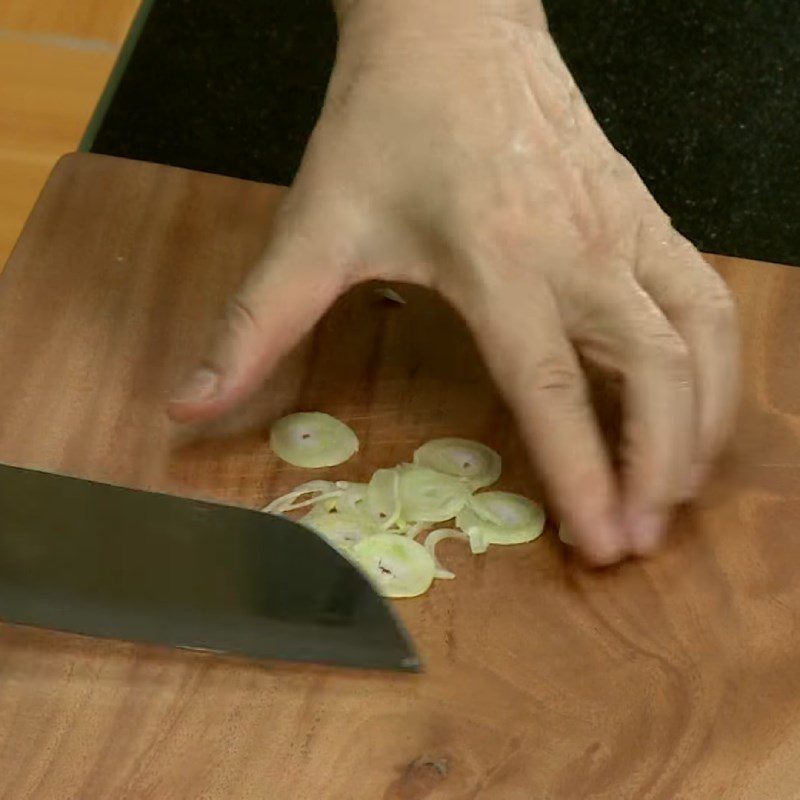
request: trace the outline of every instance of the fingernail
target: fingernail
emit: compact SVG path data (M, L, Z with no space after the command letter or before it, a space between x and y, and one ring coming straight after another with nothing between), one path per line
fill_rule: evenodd
M216 394L219 384L219 373L206 368L201 368L196 371L173 399L173 402L182 403L188 403L203 402L209 400Z
M656 512L649 511L639 513L630 517L629 528L632 548L638 555L648 555L655 551L660 543L664 530L664 517Z
M622 533L612 522L602 523L598 522L593 526L591 542L586 545L585 552L595 565L604 566L612 564L620 560L623 556Z

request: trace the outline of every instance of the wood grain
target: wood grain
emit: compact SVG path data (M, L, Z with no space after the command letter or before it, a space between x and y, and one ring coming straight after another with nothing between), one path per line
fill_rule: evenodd
M0 270L5 262L40 191L60 154L76 148L90 117L114 62L114 47L109 47L107 51L85 50L17 38L6 38L0 30L0 177ZM0 2L0 17L9 10ZM30 7L38 7L38 3L25 3Z
M4 0L0 8L0 30L19 32L36 35L47 35L67 38L78 44L75 40L121 44L139 4L138 0Z
M268 665L0 626L0 797L4 800L192 799L259 800L393 800L768 799L800 798L800 576L800 396L798 392L800 273L787 268L716 258L741 303L748 388L736 448L701 504L681 514L666 551L651 561L591 573L567 558L553 537L471 559L453 543L443 551L459 578L437 584L426 597L397 604L427 662L424 675L412 676ZM178 446L161 410L168 391L202 346L224 299L264 243L279 189L158 166L85 155L62 160L40 200L0 284L0 460L135 485L256 504L306 476L270 457L263 428L202 444ZM365 445L360 455L334 475L362 478L379 466L407 458L426 436L470 435L500 448L506 463L506 487L536 491L512 426L459 320L432 296L409 289L406 307L386 307L365 287L341 302L265 391L252 419L293 408L326 410L351 422Z

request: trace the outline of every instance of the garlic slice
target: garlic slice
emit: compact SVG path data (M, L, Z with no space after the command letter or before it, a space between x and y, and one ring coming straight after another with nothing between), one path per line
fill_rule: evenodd
M383 596L392 598L413 597L424 593L430 586L434 578L435 568L434 560L425 547L412 539L392 533L382 532L362 539L352 548L352 556L372 580L378 590Z
M319 533L333 545L342 550L349 550L362 540L379 532L378 526L363 514L359 514L336 512L323 513L314 510L299 521L312 528Z
M359 449L359 443L355 434L348 426L330 415L318 412L304 412L289 415L277 421L272 427L270 439L270 447L279 457L288 463L298 467L313 468L336 466L348 460Z
M275 499L261 510L267 513L284 513L300 509L309 506L315 506L319 503L323 503L328 511L335 507L337 499L342 493L332 481L316 480L299 485L289 492ZM298 500L305 495L314 495L304 500Z
M520 544L533 541L544 531L545 516L541 507L521 495L505 492L495 491L477 494L472 497L468 506L464 508L457 518L458 527L469 534L474 532L482 535L488 544L507 545Z
M474 490L486 487L496 482L500 478L502 464L500 454L479 442L458 438L442 438L429 441L415 451L413 458L415 464L433 469L439 472L465 479Z
M426 467L408 465L400 468L399 495L402 518L408 522L441 522L455 517L468 501L471 493L468 484L456 477L445 474Z

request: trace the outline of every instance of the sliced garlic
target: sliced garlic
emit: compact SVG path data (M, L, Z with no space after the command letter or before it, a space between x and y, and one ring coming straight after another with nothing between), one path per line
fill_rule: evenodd
M281 459L295 466L309 468L317 468L335 466L347 461L358 449L359 443L355 434L348 426L330 415L318 412L292 414L277 421L272 427L270 439L270 447Z
M486 487L496 482L500 478L502 462L498 453L479 442L457 438L442 438L427 442L415 451L413 458L414 463L453 476L465 479L474 490Z
M435 548L443 539L454 538L468 543L472 554L484 553L490 544L509 545L532 541L542 533L545 519L543 509L523 496L502 491L472 492L496 482L501 473L501 458L495 451L476 441L454 438L440 438L425 443L414 454L412 463L375 471L369 483L318 480L305 483L271 502L264 510L279 514L311 507L300 521L312 528L361 567L385 597L412 597L426 592L434 578L452 579L456 576L437 560ZM281 419L272 428L270 444L277 455L292 465L313 468L338 465L358 451L358 439L347 425L324 413L297 413ZM460 531L452 528L432 530L421 544L414 539L436 524L455 518ZM567 544L573 544L563 524L558 535Z
M383 532L361 539L352 549L352 556L372 580L377 589L383 596L392 598L411 597L423 594L430 586L434 578L435 566L433 558L425 547L412 539L392 533Z
M454 529L440 529L430 532L425 540L424 545L434 560L435 566L435 570L434 577L438 579L455 579L455 574L443 566L437 557L435 551L436 546L443 540L452 538L461 540L470 543L470 537L462 531Z
M336 501L336 508L345 513L368 513L368 506L366 502L368 484L358 483L338 482L336 486L343 491Z
M424 522L418 522L410 525L402 532L404 536L414 539L424 531L429 525L428 523Z
M469 486L460 479L426 467L408 465L400 468L399 487L401 517L408 522L441 522L453 518L466 504L470 496Z
M315 506L319 503L323 503L327 510L331 510L335 507L337 499L343 492L331 481L315 480L303 484L269 503L262 511L269 513L284 513L300 509L309 506ZM298 500L305 495L313 495L312 497L302 500Z
M378 520L383 528L387 529L400 523L399 472L397 468L380 469L375 472L367 488L366 497L367 508L374 519Z
M521 495L498 491L481 493L473 496L468 504L457 517L457 524L460 529L468 533L481 534L488 544L507 545L520 544L533 541L544 531L545 516L541 507Z
M318 532L334 546L343 550L349 550L363 539L379 532L378 526L364 515L359 514L336 512L322 513L318 511L313 511L299 521Z

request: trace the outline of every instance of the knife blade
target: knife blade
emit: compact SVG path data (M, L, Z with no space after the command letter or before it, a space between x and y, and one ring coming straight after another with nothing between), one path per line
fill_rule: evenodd
M242 508L131 489L0 464L0 621L83 634L231 653L259 659L277 659L379 669L417 670L420 664L407 632L393 612L360 571L316 533L288 519Z

